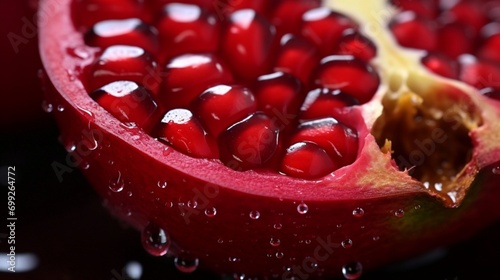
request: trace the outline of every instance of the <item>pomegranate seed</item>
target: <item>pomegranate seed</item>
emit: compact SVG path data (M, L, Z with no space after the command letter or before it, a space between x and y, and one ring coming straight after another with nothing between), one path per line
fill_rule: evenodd
M491 88L485 88L481 90L480 91L481 94L490 98L496 100L500 101L500 90Z
M289 176L306 179L316 179L324 176L338 169L338 165L330 158L324 149L313 143L309 142L300 142L292 145L287 149L282 161L280 171Z
M447 24L439 28L438 33L438 51L444 53L452 58L456 58L461 55L465 53L470 53L472 50L472 45L474 41L474 37L473 30L459 23L456 22Z
M482 9L482 4L477 1L457 1L456 4L443 14L443 17L452 19L465 25L470 27L474 30L475 34L478 34L483 26L487 23L487 12Z
M316 89L309 92L300 110L300 120L311 120L332 117L337 118L343 111L347 107L360 104L357 100L338 89L333 90L324 88Z
M158 112L157 104L155 102L152 98L148 90L134 82L130 81L116 81L105 86L91 93L91 97L105 109L120 121L124 123L133 123L142 128L147 132L151 129L155 121L155 117Z
M188 53L212 53L217 51L220 34L220 27L215 15L205 11L198 6L194 5L176 3L172 3L164 6L162 11L162 15L157 24L160 35L160 39L162 47L168 58Z
M437 74L444 77L454 79L458 79L459 72L459 68L458 63L454 60L450 58L445 55L438 53L428 53L422 60L422 62L428 69Z
M460 81L461 80L479 89L483 89L489 87L496 89L500 89L500 67L496 64L485 61L478 60L474 57L470 55L465 55L458 57L461 65Z
M218 158L218 149L215 140L211 135L207 133L199 121L193 116L192 112L186 109L173 109L165 114L158 129L158 138L172 146L179 151L194 157L205 158Z
M131 19L113 20L107 20L99 22L92 27L85 35L85 41L87 45L105 48L114 45L131 45L140 47L153 54L157 54L159 49L158 34L157 30L153 27L146 24L137 18L129 18Z
M239 10L231 14L222 43L222 52L225 56L227 62L235 74L240 77L247 80L253 80L259 76L267 72L271 67L272 50L275 44L275 29L264 17L258 14L254 10L248 9Z
M273 13L272 18L272 22L274 26L276 26L278 36L281 38L284 35L288 33L298 35L297 32L300 28L303 14L309 10L314 9L319 7L321 1L309 0L283 0L276 8Z
M233 79L231 73L227 68L219 59L212 55L208 54L186 54L172 59L165 67L164 81L160 90L158 99L169 108L174 108L185 107L207 88L219 84L232 83Z
M257 110L257 103L253 94L249 89L239 86L218 85L208 89L199 95L195 103L196 112L198 116L203 122L212 135L217 136L221 132L233 124L247 117Z
M270 11L271 6L273 1L263 0L219 0L215 2L215 11L219 14L221 19L225 18L231 13L238 10L247 9L251 9L262 15L267 15Z
M73 13L76 17L76 21L81 27L89 28L99 22L110 18L115 19L140 18L146 20L144 17L148 13L144 13L141 6L142 1L138 0L74 0Z
M371 100L379 87L380 81L378 74L375 71L370 65L352 56L344 56L332 55L322 59L315 75L315 85L320 88L339 89L359 100L360 103L365 103Z
M483 45L479 49L477 53L480 58L493 61L500 64L500 23L491 23L484 27L482 32L485 38Z
M173 3L185 4L198 6L206 10L210 10L214 8L215 4L214 5L215 0L153 0L151 1L146 1L150 7L151 11L160 11L165 5Z
M350 29L356 29L358 28L357 24L351 19L341 14L335 12L326 7L322 7L320 8L312 9L303 14L302 21L301 32L304 37L308 39L316 45L323 56L331 54L336 49L345 30Z
M305 85L309 84L312 71L316 67L320 60L320 57L315 45L308 41L292 34L287 34L282 37L280 49L278 53L275 68L278 71L282 71L291 74L300 79L301 82Z
M429 51L436 50L438 42L436 26L433 22L425 18L417 16L414 12L408 11L397 14L390 24L390 28L399 44L405 47L425 50Z
M376 47L372 41L357 32L353 30L346 30L343 35L335 52L335 54L344 55L352 55L366 62L370 61L372 59L376 56L377 52Z
M335 118L325 118L306 122L299 125L296 132L290 139L290 143L306 142L310 142L314 143L325 150L338 167L347 165L352 163L357 156L358 144L358 137L356 132L352 129L340 123Z
M146 52L141 48L132 46L116 45L107 48L94 64L91 69L90 79L91 91L118 80L127 80L135 82L144 86L149 90L156 93L160 83L160 81L157 64L152 55Z
M261 113L255 113L247 118L231 126L219 136L219 148L221 160L225 165L233 169L242 171L254 168L262 167L273 158L278 149L278 143L279 131L274 125L273 121L265 115Z
M276 73L260 76L254 86L254 91L257 101L259 110L263 111L268 116L275 121L275 124L282 130L290 125L296 118L297 112L303 99L302 92L302 88L300 82L294 77L289 74L281 72L276 72Z
M404 11L412 11L420 16L428 18L433 19L437 17L439 11L438 6L438 1L432 0L422 0L418 1L412 0L391 0L392 4Z

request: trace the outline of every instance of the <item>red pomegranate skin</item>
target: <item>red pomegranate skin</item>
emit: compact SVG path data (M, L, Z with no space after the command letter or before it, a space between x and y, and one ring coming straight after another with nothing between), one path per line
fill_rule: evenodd
M221 273L244 273L250 276L277 275L281 277L317 276L320 268L325 268L324 276L340 276L344 264L360 261L366 270L464 239L500 218L497 203L500 192L497 172L492 171L500 162L485 166L481 171L475 169L482 164L475 161L468 166L470 172L479 174L459 209L446 208L443 201L424 189L408 176L403 176L389 160L390 155L371 154L375 144L358 109L353 109L349 125L354 126L359 134L361 152L353 165L337 170L335 178L330 176L317 181L298 180L277 174L255 171L242 172L232 171L219 163L188 157L153 139L139 129L122 125L87 97L80 81L71 81L65 71L83 63L77 59L65 59L60 55L69 47L83 45L83 41L71 35L76 32L70 25L68 0L64 0L61 9L43 22L41 33L42 59L58 93L47 92L48 102L67 109L55 112L63 141L75 141L88 147L74 151L89 167L82 170L91 184L104 200L113 214L142 231L152 220L166 232L175 244L172 248L174 255L184 248L192 255L200 258L200 266ZM118 175L122 176L123 190L119 192L110 191L109 185ZM375 163L383 167L375 178L367 175ZM342 248L341 242L348 238L354 242L350 249ZM217 209L217 215L211 217L205 214L205 209ZM318 270L307 266L312 257L318 265ZM269 241L275 238L280 238L280 246L273 246ZM432 91L450 90L436 84ZM168 188L159 188L159 182L168 182ZM498 158L499 151L492 151L491 158ZM188 207L190 201L197 201L197 207ZM298 268L287 272L284 267ZM231 262L231 258L239 258L239 262ZM93 108L90 113L81 108Z

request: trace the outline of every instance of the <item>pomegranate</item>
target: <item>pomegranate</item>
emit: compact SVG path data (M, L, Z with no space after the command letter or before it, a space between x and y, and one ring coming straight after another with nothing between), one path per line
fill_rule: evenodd
M144 248L154 256L173 255L177 268L188 273L200 266L221 274L262 278L301 279L342 275L348 279L358 279L364 271L462 240L499 219L500 134L499 69L495 48L497 39L491 26L499 19L489 16L486 9L496 1L450 1L438 6L435 1L335 0L321 1L221 1L212 6L206 1L126 1L122 6L108 0L44 0L40 9L40 50L46 73L55 88L45 98L54 107L63 143L76 148L69 152L114 215L141 231ZM65 167L55 166L56 175L64 177ZM457 46L447 39L468 43Z

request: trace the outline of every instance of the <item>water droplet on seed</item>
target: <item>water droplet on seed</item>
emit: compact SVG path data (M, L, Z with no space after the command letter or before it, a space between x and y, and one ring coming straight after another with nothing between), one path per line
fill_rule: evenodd
M361 277L363 268L362 267L361 263L357 262L353 262L348 264L347 264L342 267L342 273L345 279L352 280L359 279L357 278Z
M354 242L350 239L347 239L341 242L342 247L347 249L352 247L353 243Z
M280 239L276 238L271 238L270 241L271 246L272 246L276 247L280 245L281 242Z
M405 213L403 209L399 209L395 211L394 214L395 216L399 218L403 218L405 214Z
M352 213L354 217L359 218L363 217L365 213L364 209L363 209L359 207L357 208L355 208Z
M260 218L260 212L258 211L252 211L249 213L249 217L254 220L256 220Z
M150 223L143 229L142 236L142 242L143 246L148 253L154 256L162 256L166 254L170 246L170 239L165 231L154 223Z
M117 177L110 179L109 184L109 189L112 191L117 193L122 191L124 187L124 182L121 175L121 174L120 170Z
M308 205L303 202L301 203L297 206L297 210L299 214L305 214L307 213L309 209Z
M217 212L216 208L214 207L210 207L206 209L205 210L204 212L207 217L212 218L216 216Z
M191 273L195 271L198 267L199 264L199 260L196 258L192 259L186 258L176 257L174 260L175 267L181 272L186 273Z

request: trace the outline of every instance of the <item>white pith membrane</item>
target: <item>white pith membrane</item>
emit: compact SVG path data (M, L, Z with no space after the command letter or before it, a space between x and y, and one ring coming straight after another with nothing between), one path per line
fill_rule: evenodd
M381 85L373 101L365 105L363 110L365 122L384 153L391 153L393 159L400 170L410 175L416 180L431 194L439 198L449 207L459 207L480 168L489 163L489 157L498 152L494 146L500 137L500 127L496 121L499 117L492 105L473 88L458 81L446 79L431 73L420 62L425 55L425 51L406 49L398 45L387 27L390 21L399 11L386 0L328 0L323 3L332 9L347 15L359 22L363 32L377 46L378 55L371 62L376 68L381 78ZM373 155L373 160L380 155ZM489 126L487 134L485 126Z

